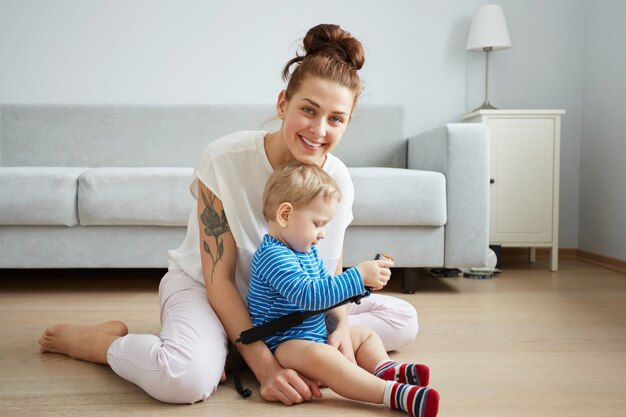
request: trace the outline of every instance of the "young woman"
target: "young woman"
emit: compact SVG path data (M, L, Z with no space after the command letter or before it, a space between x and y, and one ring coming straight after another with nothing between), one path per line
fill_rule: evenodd
M162 330L160 335L129 334L125 323L113 321L87 326L59 325L46 329L40 341L41 351L61 353L77 359L109 364L116 373L139 386L156 399L171 403L192 403L207 399L222 379L228 342L236 339L241 332L251 327L251 320L244 302L249 279L251 257L268 229L262 214L262 191L271 172L293 161L321 166L338 183L344 196L334 219L327 227L329 237L318 246L320 256L329 271L341 272L342 245L345 231L352 219L353 188L346 166L330 153L338 144L349 122L360 92L360 82L357 73L365 61L360 42L336 25L319 25L309 30L303 41L305 54L294 58L286 64L283 75L288 82L287 88L279 93L276 109L282 125L277 132L237 132L216 140L207 146L194 173L191 190L198 203L188 222L187 235L180 247L169 252L169 271L162 279L159 290ZM378 334L387 350L397 349L413 340L417 332L417 316L414 308L402 300L382 295L372 295L359 305L337 309L330 318L333 323L327 343L354 361L349 325L366 325ZM290 369L283 369L265 343L259 342L237 347L259 381L261 396L268 401L279 401L289 405L321 396L317 383Z

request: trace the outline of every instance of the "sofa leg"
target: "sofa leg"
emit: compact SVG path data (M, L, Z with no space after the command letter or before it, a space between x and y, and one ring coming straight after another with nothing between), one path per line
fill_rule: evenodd
M404 273L402 288L405 293L412 294L416 292L419 275L419 268L405 268Z

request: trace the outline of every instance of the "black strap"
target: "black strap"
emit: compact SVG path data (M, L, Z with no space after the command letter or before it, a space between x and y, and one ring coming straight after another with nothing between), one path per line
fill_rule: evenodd
M361 299L371 294L371 289L366 287L366 292L349 298L327 308L319 310L294 312L254 327L241 333L239 338L234 342L237 343L249 344L290 328L303 323L306 319L316 315L321 314L346 304L353 302L359 305Z
M236 389L242 397L247 398L251 396L252 392L250 389L244 388L241 382L240 373L239 371L241 366L241 358L237 350L236 346L231 344L230 347L230 352L232 356L233 362L233 371L234 381Z

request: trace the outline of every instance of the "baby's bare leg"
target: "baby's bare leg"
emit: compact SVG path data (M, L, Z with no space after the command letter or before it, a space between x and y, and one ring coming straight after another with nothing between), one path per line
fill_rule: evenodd
M293 369L311 379L318 381L340 395L351 399L373 403L382 405L386 382L366 371L349 360L337 349L326 344L300 340L291 340L281 344L275 351L276 358L283 367Z
M110 346L115 340L128 334L128 328L122 321L108 321L95 325L70 325L60 324L52 327L45 330L39 341L41 352L61 353L73 358L91 362L107 364L107 352Z
M358 365L369 373L374 374L377 365L384 360L389 360L389 357L383 344L379 336L374 331L367 327L363 326L351 326L351 339L354 350L355 357Z

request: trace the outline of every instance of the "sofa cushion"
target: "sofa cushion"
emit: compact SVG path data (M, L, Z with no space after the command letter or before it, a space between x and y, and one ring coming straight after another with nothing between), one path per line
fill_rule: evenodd
M349 168L355 190L355 199L353 208L354 218L352 225L368 226L442 226L446 224L446 184L444 175L438 172L393 168Z
M78 222L76 203L76 196L79 176L89 168L76 167L0 167L0 225L42 225L75 226Z
M195 203L188 187L193 174L193 168L169 168L163 167L143 168L97 168L87 171L80 177L78 191L78 210L81 225L135 225L158 226L185 226Z

